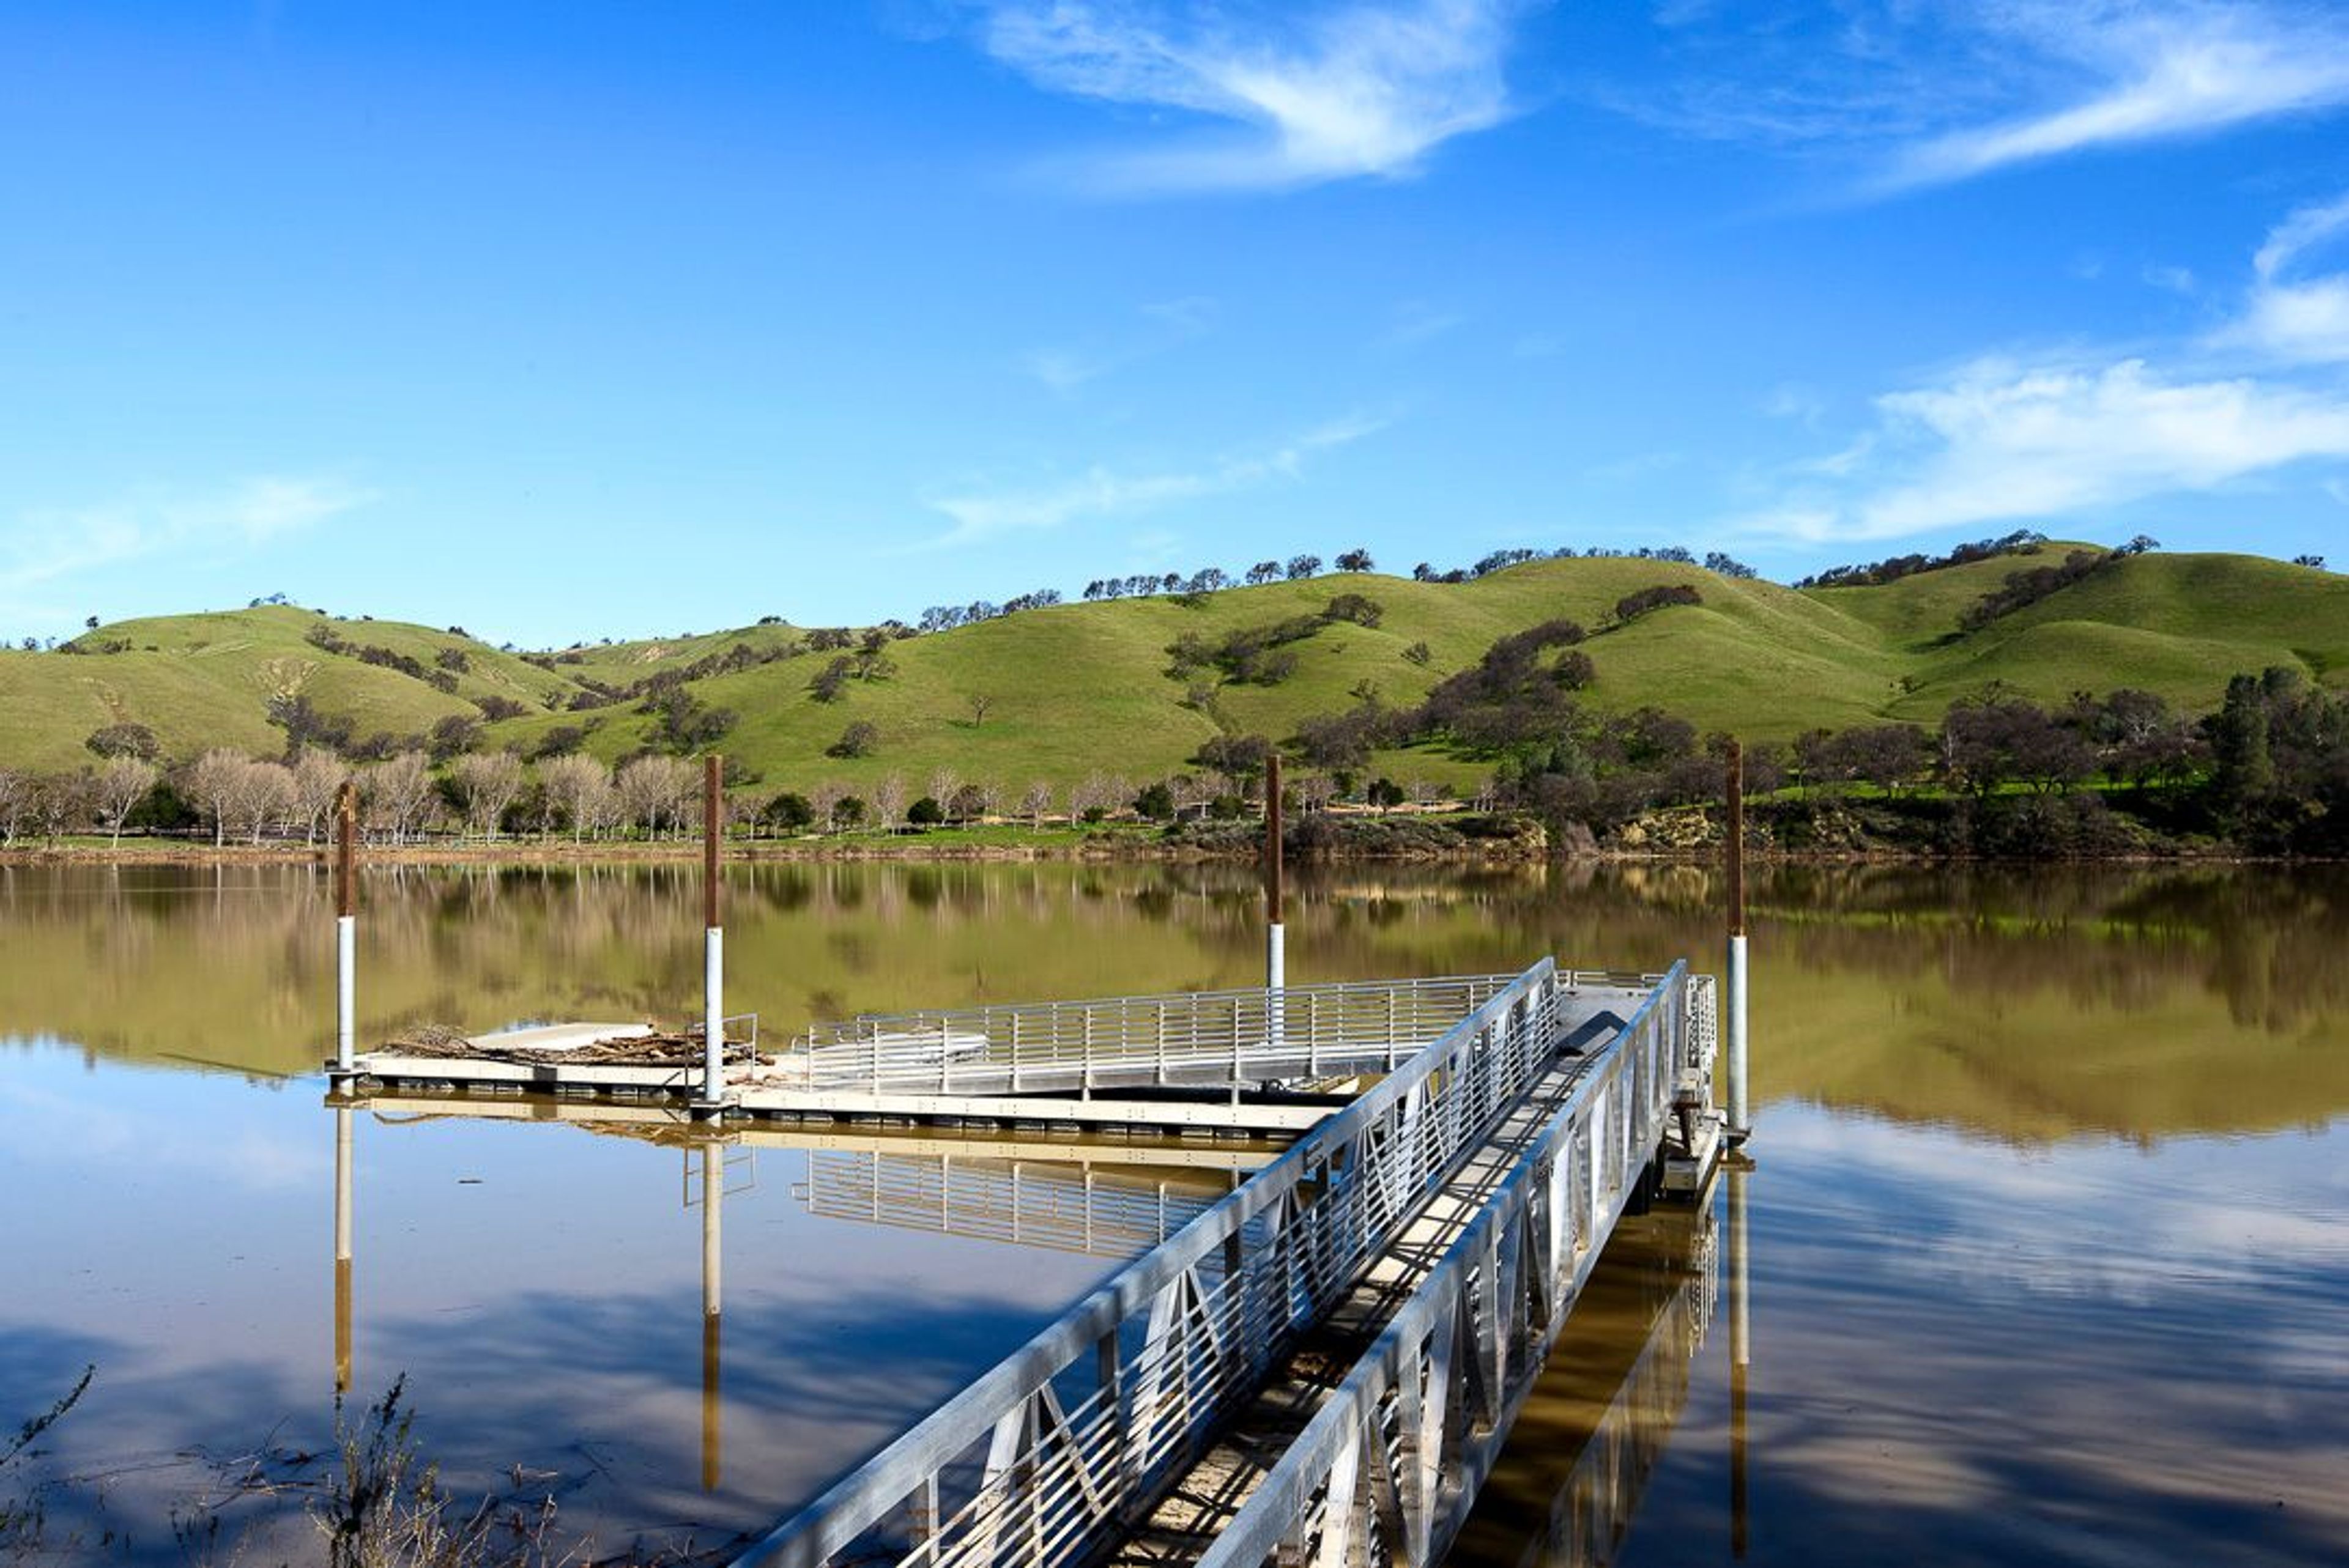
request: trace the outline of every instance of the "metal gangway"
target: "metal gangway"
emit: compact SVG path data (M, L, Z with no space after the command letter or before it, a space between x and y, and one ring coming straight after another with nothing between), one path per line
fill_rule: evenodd
M1288 1357L1340 1315L1366 1346L1334 1386L1311 1388L1316 1407L1278 1459L1250 1475L1195 1559L1226 1568L1279 1562L1434 1563L1448 1544L1619 1215L1655 1193L1669 1136L1700 1166L1710 1159L1713 987L1682 966L1645 977L1564 972L1546 959L1519 975L1425 983L1425 1010L1460 1004L1449 1025L1431 1030L1406 992L1384 1040L1366 1018L1308 1006L1300 1038L1291 990L1164 1001L1224 1007L1225 1079L1381 1073L1374 1084L1300 1137L1281 1157L1134 1261L1013 1354L738 1557L741 1568L896 1562L920 1568L1076 1568L1113 1559L1209 1454L1232 1418L1292 1368ZM966 1016L928 1015L929 1057L904 1057L919 1032L871 1020L813 1044L843 1068L914 1079L968 1070L1053 1072L1063 1093L1149 1060L1182 1073L1183 1014L1159 1021L1139 1004L1118 1011L1114 1048L1099 1061L1065 1050L1070 1030L1103 1029L1102 1010L1063 1007L1047 1035L1026 1024L1011 1064L987 1065L957 1034L998 1039ZM1360 1285L1383 1276L1394 1288L1363 1316Z

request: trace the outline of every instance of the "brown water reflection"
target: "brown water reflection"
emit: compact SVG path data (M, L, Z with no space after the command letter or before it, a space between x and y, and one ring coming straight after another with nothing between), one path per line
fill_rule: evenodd
M1974 872L1878 867L1776 867L1755 878L1754 912L1757 1100L1794 1097L2037 1141L2090 1130L2135 1139L2322 1124L2349 1099L2349 873L2327 869ZM792 865L736 869L729 905L730 1003L760 1013L770 1033L854 1011L1251 984L1261 966L1258 904L1247 872L1230 867ZM325 881L304 868L0 868L0 1037L65 1039L95 1055L273 1075L314 1070L331 1037L331 913ZM699 940L690 874L671 866L371 871L361 926L361 1040L424 1020L479 1029L526 1017L684 1016L698 1002ZM1657 967L1684 954L1705 965L1717 947L1716 880L1706 867L1553 867L1469 874L1399 867L1305 872L1288 920L1292 980L1518 968L1540 952L1588 966Z
M1945 1561L2349 1561L2349 875L2337 869L1997 872L1777 866L1756 876L1750 1464L1733 1466L1731 1352L1709 1296L1724 1247L1688 1216L1657 1216L1603 1267L1460 1555L1463 1562ZM453 1483L483 1484L515 1462L546 1470L604 1547L756 1527L1019 1342L1163 1222L1230 1182L1232 1169L1164 1171L1104 1150L834 1143L763 1132L717 1148L661 1119L605 1137L563 1109L510 1102L490 1119L387 1105L353 1116L346 1147L314 1074L332 1038L331 900L306 869L0 867L0 1216L23 1267L0 1294L0 1422L12 1426L93 1360L101 1370L55 1462L115 1480L65 1522L137 1562L176 1562L167 1518L191 1484L185 1452L243 1453L275 1431L316 1445L339 1374L362 1398L404 1370ZM861 1010L1251 984L1262 957L1253 881L1228 866L836 866L738 868L729 899L730 999L775 1032ZM674 867L375 869L360 923L362 1040L423 1020L481 1027L530 1017L681 1016L696 1005L701 959L695 884ZM1542 952L1587 966L1650 967L1718 952L1717 883L1705 867L1589 867L1467 874L1406 867L1307 870L1289 904L1289 975L1297 982L1517 967Z

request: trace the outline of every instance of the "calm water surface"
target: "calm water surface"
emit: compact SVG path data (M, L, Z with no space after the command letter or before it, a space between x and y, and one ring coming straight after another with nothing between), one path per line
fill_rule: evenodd
M1951 872L1781 870L1756 887L1754 1168L1697 1211L1659 1212L1610 1251L1456 1556L1474 1563L2349 1562L2349 877L2338 872ZM331 903L302 869L0 869L0 1226L12 1243L0 1298L0 1428L11 1429L96 1366L89 1391L11 1491L45 1480L57 1558L179 1563L171 1516L202 1497L264 1562L316 1555L303 1511L331 1439L338 1375L362 1405L403 1376L422 1439L458 1490L550 1489L600 1551L719 1541L771 1522L1025 1337L1149 1237L1222 1191L1260 1155L1228 1147L1163 1163L1115 1150L764 1135L711 1152L660 1125L622 1135L528 1114L487 1120L415 1109L350 1115L353 1264L339 1282L332 1246L337 1123L315 1068L332 1035ZM1261 961L1253 889L1224 867L848 867L738 871L729 903L730 1001L778 1031L859 1010L1248 984ZM681 1016L698 994L698 898L681 872L637 868L371 872L361 927L362 1037L425 1020L479 1029L523 1018ZM1290 975L1300 981L1518 967L1543 952L1585 966L1650 967L1717 949L1713 879L1694 867L1492 874L1352 870L1306 879L1290 915Z

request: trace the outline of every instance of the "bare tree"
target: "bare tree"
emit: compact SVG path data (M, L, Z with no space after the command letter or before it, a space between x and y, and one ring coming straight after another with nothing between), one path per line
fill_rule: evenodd
M12 847L19 834L23 821L29 813L35 793L35 780L28 775L11 769L0 768L0 847Z
M227 822L233 801L241 787L249 759L233 749L216 748L204 752L188 771L182 787L189 800L213 821L215 848L224 845Z
M988 714L995 705L997 698L990 694L972 694L968 700L971 711L973 727L982 727Z
M541 779L548 798L568 821L574 842L585 833L601 828L603 816L617 805L610 770L600 759L583 753L570 753L549 759L541 766Z
M435 791L426 753L412 748L368 767L362 775L361 784L371 819L390 831L393 844L403 843L423 819Z
M342 784L351 776L348 765L332 753L317 748L305 748L300 752L292 767L296 796L295 810L304 826L305 845L315 845L320 829Z
M492 842L496 840L504 813L521 792L523 780L523 765L512 753L502 751L486 753L468 753L453 760L450 775L464 806L469 827L481 831Z
M927 793L943 810L948 807L959 785L958 776L952 768L941 767L933 771L929 780Z
M1031 782L1021 796L1019 809L1029 820L1031 828L1039 828L1043 815L1050 810L1054 797L1054 789L1049 781L1039 779Z
M822 831L830 832L836 827L834 814L839 803L848 793L846 787L836 780L827 779L811 788L807 798L816 823Z
M645 823L649 834L657 837L664 821L674 827L683 820L686 803L694 793L699 772L682 758L657 755L637 758L623 765L614 780L627 820Z
M98 773L95 785L97 811L100 823L110 830L112 847L118 847L126 818L152 793L160 773L154 764L134 756L119 755L109 759Z
M895 833L903 819L907 804L907 786L902 776L893 772L885 776L873 788L870 802L877 823L887 832Z
M264 830L278 821L293 809L296 792L292 770L274 761L245 761L231 794L229 804L231 815L252 844L258 845Z
M1308 773L1297 779L1291 788L1297 798L1301 814L1313 814L1326 810L1336 795L1334 781L1325 773Z
M73 826L86 820L91 809L94 783L91 775L85 771L51 776L38 780L32 807L45 837L53 841Z

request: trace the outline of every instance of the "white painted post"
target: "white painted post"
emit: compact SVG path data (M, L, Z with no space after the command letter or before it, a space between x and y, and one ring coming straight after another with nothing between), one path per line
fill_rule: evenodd
M1728 936L1726 962L1727 1017L1724 1022L1728 1051L1729 1133L1733 1140L1741 1142L1750 1136L1752 1126L1748 1096L1747 1055L1748 1028L1747 936L1741 931Z
M705 930L705 1005L704 1100L712 1106L719 1103L723 1089L723 929L713 924Z
M706 756L704 786L705 899L704 1104L714 1109L720 1105L723 1090L723 934L719 920L719 841L723 822L720 758L715 753Z
M347 780L338 788L336 801L336 867L337 979L337 1024L336 1072L346 1076L354 1072L356 1017L355 997L356 921L357 789Z
M355 990L355 917L347 914L337 916L337 1010L336 1071L346 1074L354 1072L356 1018Z
M1752 1133L1747 1072L1747 966L1744 880L1744 774L1742 744L1733 738L1729 750L1727 787L1727 847L1729 901L1726 965L1727 1016L1725 1026L1727 1052L1728 1116L1727 1137L1733 1145L1742 1144Z
M1285 1006L1285 905L1282 787L1280 759L1277 752L1268 758L1266 794L1267 947L1266 951L1268 1047L1277 1051L1284 1043Z

